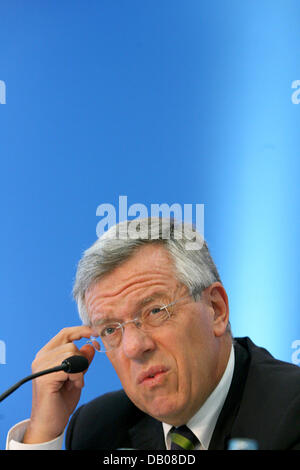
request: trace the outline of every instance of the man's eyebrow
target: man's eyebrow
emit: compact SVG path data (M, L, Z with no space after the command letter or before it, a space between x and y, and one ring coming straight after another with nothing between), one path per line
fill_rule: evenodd
M120 323L121 322L119 318L115 317L112 317L108 315L103 315L102 317L95 320L92 324L92 326L101 326L102 324L109 323L114 323L116 322Z
M152 295L145 298L141 300L138 304L138 306L142 306L142 307L150 303L155 300L160 299L162 299L166 297L166 294L162 292L155 292L157 293L153 293Z
M150 296L146 297L138 302L135 310L137 314L139 310L142 306L143 307L156 300L166 298L166 294L163 292L155 292ZM115 322L122 323L121 319L115 316L113 317L104 314L101 317L93 322L93 326L100 326L106 323L113 323Z

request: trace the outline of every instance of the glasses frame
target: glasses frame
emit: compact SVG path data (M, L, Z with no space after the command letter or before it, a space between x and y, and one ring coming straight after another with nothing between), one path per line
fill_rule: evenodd
M138 316L131 320L130 320L123 322L112 322L113 324L118 325L117 328L121 329L122 334L120 342L118 346L103 350L99 349L96 348L93 344L94 341L97 342L97 337L95 336L91 336L89 340L86 341L86 344L91 344L96 352L103 353L105 353L116 349L121 345L125 329L125 326L131 323L134 323L137 328L140 329L143 323L141 320L139 314ZM162 305L159 310L160 311L164 309L166 309L168 316L162 323L163 324L168 320L170 319L171 315L168 310L168 308L176 304L182 300L186 298L191 296L190 294L186 294L186 295L166 305ZM143 330L146 331L148 330Z

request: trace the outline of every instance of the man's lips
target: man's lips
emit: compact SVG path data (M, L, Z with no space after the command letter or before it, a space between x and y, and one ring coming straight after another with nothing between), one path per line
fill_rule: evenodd
M139 374L137 381L138 384L142 384L145 380L150 379L152 379L159 374L160 374L164 373L168 371L168 368L164 366L153 366Z

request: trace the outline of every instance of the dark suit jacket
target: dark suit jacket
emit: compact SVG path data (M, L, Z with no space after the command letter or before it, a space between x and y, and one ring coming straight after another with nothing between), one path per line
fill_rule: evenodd
M210 444L209 449L214 450L222 450L227 449L227 443L229 438L252 438L258 442L259 449L266 450L300 449L300 367L274 359L265 349L257 347L248 337L234 339L235 361L235 367L231 386L216 425ZM122 390L103 395L80 407L71 418L66 435L66 450L90 450L126 448L154 450L164 450L165 446L162 424L158 421L142 412L129 400L124 391Z

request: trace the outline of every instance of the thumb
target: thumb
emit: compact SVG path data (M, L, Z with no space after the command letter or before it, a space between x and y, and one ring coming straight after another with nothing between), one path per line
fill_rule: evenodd
M92 345L84 344L80 349L80 351L84 357L88 360L89 364L90 365L93 359L95 354L95 350L93 346Z

